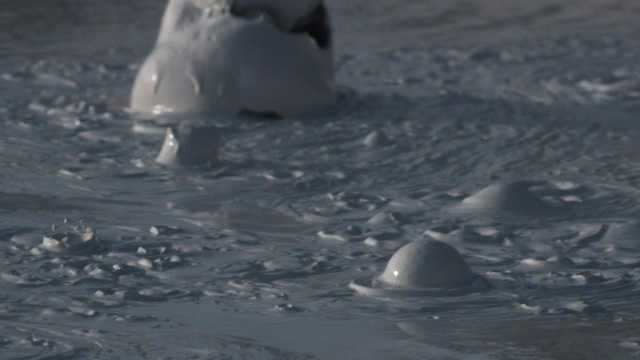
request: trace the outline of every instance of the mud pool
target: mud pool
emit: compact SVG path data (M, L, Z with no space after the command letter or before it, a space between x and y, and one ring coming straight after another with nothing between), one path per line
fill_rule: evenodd
M165 1L33 0L0 5L0 356L4 359L317 359L635 359L640 357L640 90L640 5L633 1L507 1L326 1L334 23L336 74L340 98L334 107L316 115L271 121L223 115L151 119L127 111L129 92L137 70L153 45ZM453 296L362 296L348 286L355 279L381 275L394 252L412 240L429 238L445 242L460 252L473 272L490 282L492 289ZM219 128L222 141L217 165L195 167L165 167L154 162L163 142L162 126L179 122L211 123Z

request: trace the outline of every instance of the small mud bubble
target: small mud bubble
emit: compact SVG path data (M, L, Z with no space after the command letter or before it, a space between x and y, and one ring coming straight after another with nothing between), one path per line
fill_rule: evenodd
M165 140L162 148L155 161L163 165L174 166L180 165L191 166L203 165L208 163L213 164L217 162L217 155L221 140L221 136L217 127L208 125L193 125L184 123L176 128L167 128L166 133Z
M453 247L438 241L417 241L408 244L397 251L390 260L380 280L389 285L401 287L436 287L445 288L462 286L470 283L473 275L470 269L462 257Z
M349 286L362 295L377 296L412 295L435 296L456 296L474 292L487 290L491 287L484 278L472 272L464 259L454 247L439 241L422 239L410 243L399 249L390 259L384 272L381 276L373 278L360 278L353 281Z
M386 133L380 130L377 130L370 133L366 136L362 142L366 146L372 148L381 147L385 147L393 144L394 143L386 134Z
M531 190L531 183L526 181L517 181L519 182L493 184L464 199L458 209L465 210L495 213L510 213L518 215L537 215L541 216L557 214L561 207L549 204Z

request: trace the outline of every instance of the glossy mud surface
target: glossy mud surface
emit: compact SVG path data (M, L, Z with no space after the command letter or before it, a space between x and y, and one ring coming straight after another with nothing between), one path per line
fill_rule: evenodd
M443 4L427 1L328 1L336 31L337 80L341 87L340 102L324 114L275 121L219 116L163 120L217 123L223 140L218 164L210 167L167 168L154 163L164 135L134 131L149 122L125 111L133 77L154 41L163 3L154 1L33 1L3 7L0 14L0 352L5 359L127 358L408 359L632 359L640 357L640 233L638 200L640 193L640 48L637 40L639 7L634 1L580 1L570 6L562 2L456 1ZM381 298L361 296L347 286L353 279L380 275L394 251L413 239L431 237L455 246L475 272L494 285L490 291L448 297L404 296Z

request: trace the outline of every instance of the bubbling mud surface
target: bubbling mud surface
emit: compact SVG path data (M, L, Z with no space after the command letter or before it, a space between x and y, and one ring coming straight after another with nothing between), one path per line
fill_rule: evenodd
M417 44L403 37L396 43L377 33L382 44L369 50L342 48L336 55L337 82L342 86L336 106L321 115L277 121L226 116L143 119L125 111L129 89L157 29L157 23L143 27L134 47L104 45L100 56L60 57L46 44L27 51L39 38L16 28L14 42L0 44L0 54L13 53L0 61L0 263L0 348L4 358L203 358L222 357L292 359L323 358L400 358L550 359L571 357L633 359L640 351L638 334L640 261L638 124L640 73L637 39L625 35L618 16L614 31L606 36L585 18L575 18L583 30L571 33L553 19L570 19L571 9L558 3L559 10L548 18L529 8L531 24L561 27L559 35L498 39L472 44ZM485 279L490 289L447 295L362 296L348 286L353 280L381 275L395 252L407 244L429 238L451 245L463 257L471 272ZM214 127L221 140L214 157L198 165L166 166L155 162L167 127L186 122ZM399 15L370 19L375 24L397 24L386 32L436 34L444 28L471 37L463 25L482 10L453 13L426 28ZM61 24L71 33L65 45L82 54L86 28L68 21ZM333 4L337 29L344 29L358 2ZM350 44L364 36L358 31L344 33L337 44ZM489 21L473 32L485 37L496 30ZM117 0L104 9L109 15L125 6ZM381 11L378 3L365 12Z

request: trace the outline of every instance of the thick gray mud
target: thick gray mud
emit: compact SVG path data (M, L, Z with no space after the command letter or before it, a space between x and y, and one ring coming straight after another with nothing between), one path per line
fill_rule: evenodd
M269 121L223 116L147 119L126 111L131 83L154 38L163 2L127 2L33 1L29 9L17 6L1 13L0 55L0 350L4 359L223 358L305 359L328 358L602 359L634 359L640 352L638 297L640 293L639 161L640 49L635 38L637 5L628 0L604 7L590 0L573 7L549 0L538 4L460 1L445 5L430 2L328 2L336 23L339 101L331 110L309 117ZM348 286L354 279L381 275L394 252L413 239L433 238L453 246L493 289L459 296L360 296ZM215 123L223 142L214 165L167 168L154 162L165 136L159 123ZM44 17L29 27L31 17Z

